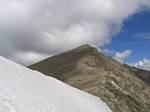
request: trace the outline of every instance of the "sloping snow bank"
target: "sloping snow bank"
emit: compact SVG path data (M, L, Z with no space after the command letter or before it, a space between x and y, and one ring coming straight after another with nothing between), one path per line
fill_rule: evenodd
M106 104L101 101L101 100L95 97L70 86L51 77L48 77L38 72L30 70L20 65L10 61L2 57L0 57L0 112L111 112L111 111L107 106Z

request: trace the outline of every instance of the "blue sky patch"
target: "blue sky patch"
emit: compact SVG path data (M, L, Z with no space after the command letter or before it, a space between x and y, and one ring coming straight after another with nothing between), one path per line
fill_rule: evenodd
M125 63L134 63L145 58L148 59L150 58L150 12L148 11L144 11L146 12L143 12L136 14L131 17L126 21L124 23L122 30L117 36L113 37L113 38L110 44L106 45L104 49L108 49L108 50L113 53L110 53L111 55L116 52L122 52L126 50L131 50L132 52L131 56L127 57L129 58L125 60Z

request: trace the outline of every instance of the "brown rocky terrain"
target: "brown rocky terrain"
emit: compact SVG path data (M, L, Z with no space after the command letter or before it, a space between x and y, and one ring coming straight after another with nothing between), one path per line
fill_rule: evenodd
M106 56L101 53L97 51L97 49L88 45L84 45L80 47L67 52L62 53L44 60L40 62L30 66L28 67L34 70L37 70L49 76L52 76L68 84L99 97L108 104L109 107L115 112L150 112L150 72L132 67L128 65L122 64L118 62L110 57Z

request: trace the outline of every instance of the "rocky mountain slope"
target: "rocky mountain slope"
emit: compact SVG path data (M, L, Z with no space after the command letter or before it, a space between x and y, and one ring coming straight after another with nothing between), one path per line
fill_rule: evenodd
M81 91L66 84L51 77L48 77L36 71L31 70L24 67L8 60L0 56L0 112L112 112L107 105L98 98L85 92Z
M108 104L108 105L113 111L114 112L150 112L150 72L132 67L128 65L122 64L118 62L110 57L106 56L101 53L97 51L97 49L88 45L84 45L80 47L67 52L62 53L44 60L31 66L29 66L29 68L40 71L41 72L49 76L52 76L56 78L65 82L66 83L99 97Z

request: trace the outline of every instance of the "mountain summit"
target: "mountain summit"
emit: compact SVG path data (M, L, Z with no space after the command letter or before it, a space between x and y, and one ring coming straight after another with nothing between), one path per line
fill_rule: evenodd
M55 77L56 78L70 85L78 88L99 97L108 104L109 107L115 112L150 112L150 77L150 72L132 67L128 65L122 64L119 62L101 53L95 48L89 45L84 45L77 48L49 58L28 67L34 70L37 70L49 76Z

